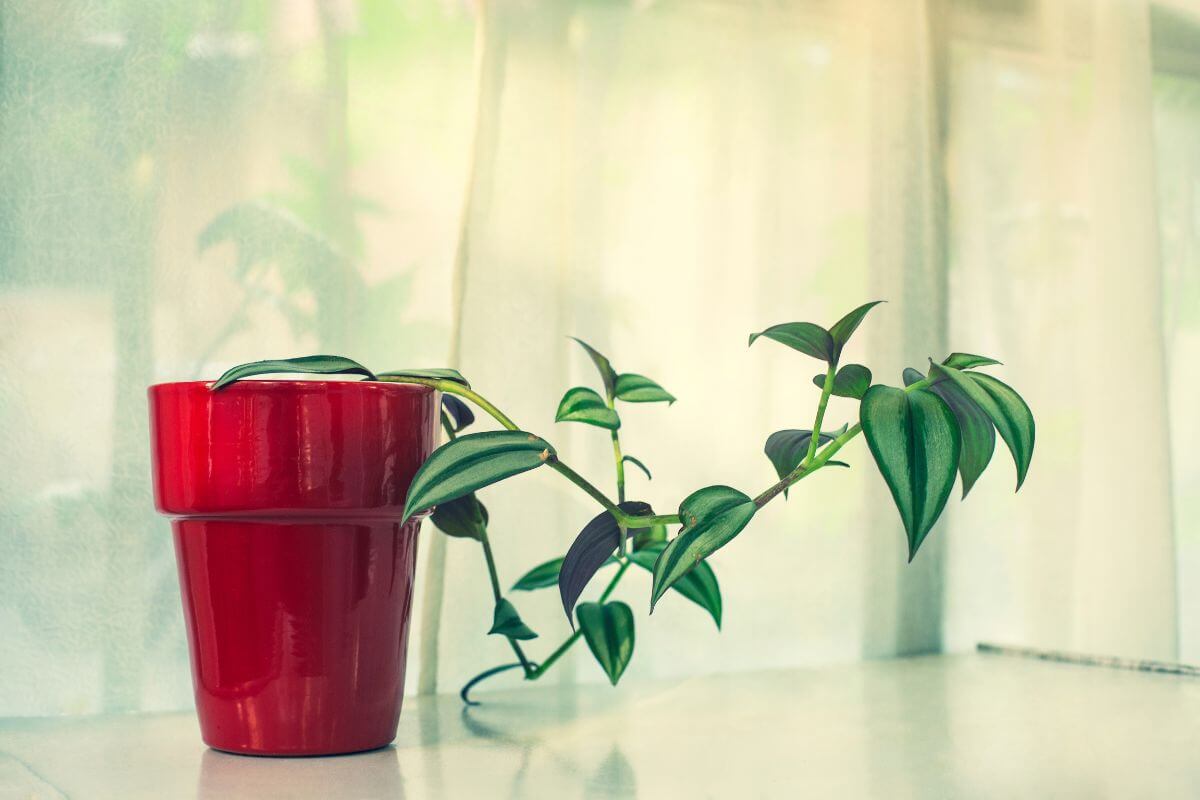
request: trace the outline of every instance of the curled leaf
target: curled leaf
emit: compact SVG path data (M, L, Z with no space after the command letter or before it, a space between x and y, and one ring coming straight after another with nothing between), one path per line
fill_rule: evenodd
M701 561L690 571L672 585L672 589L707 611L712 617L719 630L721 626L722 612L722 599L715 573L707 562ZM666 546L666 542L657 542L635 550L630 554L630 558L634 563L652 573L657 560Z
M473 412L467 404L455 395L442 394L442 409L448 416L451 422L451 430L457 433L474 423L475 419Z
M620 420L616 411L608 407L603 398L593 390L585 387L574 387L566 392L559 404L555 418L555 422L568 421L584 423L611 430L620 428Z
M493 625L488 632L489 635L500 635L511 639L526 640L537 638L538 634L528 627L522 620L514 605L506 599L501 598L496 605L494 611Z
M842 350L861 323L866 314L874 307L884 301L873 301L862 305L850 312L828 329L834 345L832 362L836 363L840 358Z
M376 376L364 366L351 359L340 356L328 355L314 355L288 359L264 360L238 365L227 370L212 384L211 391L217 391L241 379L258 375L282 373L317 374L359 374L373 380Z
M631 463L638 467L646 476L648 479L652 480L652 476L649 470L645 465L645 464L638 459L630 455L625 455L622 460L625 462Z
M555 451L548 442L528 432L504 430L464 435L443 445L433 452L416 473L410 486L403 515L404 522L414 514L512 476L541 466Z

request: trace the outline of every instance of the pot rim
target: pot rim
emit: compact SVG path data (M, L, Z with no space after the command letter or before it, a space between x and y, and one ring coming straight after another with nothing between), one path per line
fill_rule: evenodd
M269 379L247 378L221 388L220 394L241 390L284 392L307 389L314 390L319 389L341 391L389 391L422 394L438 391L432 387L418 384L358 379L331 380L322 378L300 379ZM187 380L152 383L148 387L148 392L157 392L173 388L203 387L212 393L212 386L216 380Z

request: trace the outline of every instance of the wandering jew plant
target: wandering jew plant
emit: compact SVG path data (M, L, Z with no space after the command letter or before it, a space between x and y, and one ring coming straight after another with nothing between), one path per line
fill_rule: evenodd
M495 598L490 633L506 638L517 660L482 672L465 685L460 694L467 704L471 687L492 675L519 667L528 681L542 677L582 636L614 686L626 669L634 651L634 616L628 604L608 599L632 565L651 573L650 609L671 589L705 610L720 628L723 604L716 576L704 559L739 535L764 505L825 466L849 466L833 457L861 432L894 500L906 532L910 562L943 511L958 472L964 499L992 459L997 432L1013 456L1018 490L1029 471L1036 429L1029 407L1010 386L976 369L1001 363L988 357L954 352L937 364L931 358L927 375L911 368L903 371L903 388L873 383L871 370L857 363L840 364L844 348L877 301L861 305L828 328L806 322L783 323L749 336L750 345L765 337L824 363L826 369L812 378L821 391L811 429L785 429L769 435L764 448L779 480L754 497L723 484L700 488L682 500L676 513L658 514L645 502L627 499L626 466L633 466L651 478L647 465L622 451L620 403L673 403L676 399L656 382L639 374L618 372L606 356L576 338L599 372L602 393L587 387L569 388L559 403L555 421L584 423L607 431L612 441L616 489L615 500L569 466L549 441L518 426L454 370L434 369L374 373L351 359L326 355L246 364L229 370L212 386L214 391L244 377L277 372L362 374L366 379L426 385L442 392L441 424L449 440L432 454L414 477L403 514L405 519L432 509L432 523L446 535L479 541ZM526 656L522 643L537 638L501 587L488 534L489 514L475 492L500 481L537 468L553 469L592 498L603 509L585 525L563 556L533 567L511 587L515 593L557 586L572 633L539 664ZM824 420L830 395L860 400L858 422L829 430ZM504 430L464 434L475 420L467 400L493 417ZM594 602L579 602L585 588L600 571L617 568ZM668 527L680 526L670 539Z

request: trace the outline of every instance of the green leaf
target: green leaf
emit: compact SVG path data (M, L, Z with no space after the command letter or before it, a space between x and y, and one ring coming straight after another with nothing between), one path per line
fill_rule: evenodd
M501 598L496 605L494 611L493 625L488 632L489 635L500 635L511 639L526 640L537 638L538 634L528 627L521 619L514 605L506 599Z
M709 612L719 630L721 626L722 610L722 600L718 583L711 566L703 561L673 584L671 588ZM634 563L652 573L657 559L666 547L666 542L656 542L635 550L629 556Z
M560 557L543 563L533 568L523 575L513 586L512 590L529 591L556 586L564 558Z
M743 493L730 487L717 485L698 490L683 500L679 508L679 515L684 527L667 545L655 563L651 602L651 610L664 593L696 566L699 562L734 538L748 523L758 508L752 499Z
M667 530L665 525L661 524L656 524L646 528L641 528L633 535L632 544L632 550L637 551L643 549L660 542L665 544L667 536Z
M410 487L403 515L403 522L416 513L542 465L548 457L555 454L553 447L541 438L527 432L504 430L464 435L443 445L433 452L416 473Z
M431 517L433 524L445 534L454 537L482 540L488 521L488 512L473 492L455 499L438 504Z
M630 455L626 455L621 459L625 462L633 463L636 466L646 475L647 479L652 480L652 476L645 464L638 459Z
M962 496L964 500L972 487L989 464L994 452L996 435L994 427L988 415L951 380L944 380L928 388L944 400L954 414L962 439L958 468L962 484Z
M585 342L575 337L570 337L584 348L599 372L605 389L606 397L614 397L617 376L608 359Z
M909 392L889 386L875 385L868 390L860 406L860 421L871 452L891 492L906 530L910 562L943 509L952 488L961 447L960 434L953 414L945 402L935 395L921 391Z
M560 402L555 417L555 422L570 421L593 425L614 431L620 427L620 420L616 411L608 407L603 398L593 390L585 387L574 387L567 391Z
M796 469L807 454L811 439L811 430L803 429L785 429L771 434L765 442L764 452L774 467L778 477L782 479ZM822 432L818 439L818 445L822 445L832 440L848 429L844 424L840 430L829 433ZM788 489L784 491L786 499Z
M906 387L925 379L925 376L917 370L909 367L904 369L902 374L903 382Z
M836 363L840 358L842 350L861 323L866 314L875 306L884 301L872 301L858 307L843 317L828 330L834 346L832 362Z
M671 405L677 399L658 384L650 379L640 375L631 373L623 373L616 378L615 389L615 397L626 402L655 402L664 401Z
M860 399L869 387L872 375L870 370L863 365L855 364L847 364L839 369L834 378L834 383L831 393L836 396ZM823 390L826 376L823 372L813 376L813 383L819 388Z
M373 380L376 376L365 367L357 362L345 357L330 355L313 355L287 359L257 361L233 367L223 373L210 388L215 391L244 378L259 375L281 373L323 374L359 374Z
M632 657L635 641L634 617L629 606L619 601L604 603L581 603L577 610L578 620L588 646L615 687Z
M942 363L942 365L957 369L962 370L992 365L1001 365L1001 362L991 358L972 354L955 352L950 354Z
M517 581L512 588L521 591L530 591L557 586L564 558L560 557L543 563L530 570ZM614 558L609 558L602 566L607 567L620 563Z
M1017 473L1017 489L1021 488L1031 462L1035 440L1035 422L1029 407L1015 390L992 376L980 373L963 372L951 367L934 365L930 369L946 375L974 401L989 418L1012 454Z
M448 380L462 385L470 389L470 384L461 373L456 370L447 368L430 368L428 369L402 369L378 373L378 377L417 378L440 380Z
M812 357L829 362L834 360L835 345L830 333L818 325L806 322L795 322L776 325L761 332L750 335L748 344L752 345L759 337L765 337L783 344Z

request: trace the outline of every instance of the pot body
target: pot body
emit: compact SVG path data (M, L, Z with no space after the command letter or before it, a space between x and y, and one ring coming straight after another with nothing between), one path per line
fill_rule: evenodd
M205 743L223 751L264 755L315 755L352 752L385 746L394 738L401 706L419 521L399 522L410 481L434 447L438 396L426 387L372 382L255 380L236 383L213 393L206 382L159 384L149 389L156 506L171 517L201 732Z

